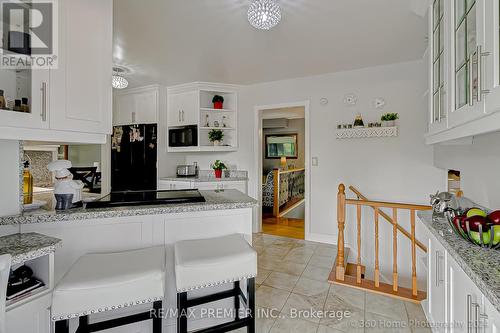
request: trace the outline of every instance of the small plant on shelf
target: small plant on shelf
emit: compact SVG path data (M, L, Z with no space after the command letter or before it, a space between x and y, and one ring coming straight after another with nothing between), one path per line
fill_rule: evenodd
M211 166L214 171L216 179L217 178L221 178L222 176L222 171L227 169L227 167L222 161L218 160L216 160Z
M381 118L383 128L384 127L391 127L395 126L396 120L400 119L398 113L385 113L387 114L383 114Z
M223 109L224 97L219 95L215 95L212 100L214 107L214 109Z
M216 129L212 129L208 134L209 141L213 143L215 147L216 146L219 146L224 137L224 133L222 130Z

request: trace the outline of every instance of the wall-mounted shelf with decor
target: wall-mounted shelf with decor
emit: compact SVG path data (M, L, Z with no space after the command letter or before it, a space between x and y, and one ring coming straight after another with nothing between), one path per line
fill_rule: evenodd
M347 139L366 138L389 137L394 137L398 136L398 127L397 126L393 127L377 127L365 128L343 129L338 129L336 133L336 139Z

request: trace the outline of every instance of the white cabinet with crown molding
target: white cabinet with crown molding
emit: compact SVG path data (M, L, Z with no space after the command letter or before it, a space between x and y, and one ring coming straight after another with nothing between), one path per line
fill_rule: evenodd
M152 85L143 87L123 90L115 92L114 100L113 119L113 125L148 124L158 123L160 100L160 87L157 85Z
M498 1L440 0L433 0L429 10L429 47L427 52L429 72L429 104L429 132L425 135L427 144L432 144L464 138L500 130L500 60L500 5Z
M0 89L4 90L5 96L12 100L27 97L29 101L29 112L19 112L0 110L0 139L93 143L105 143L107 134L111 134L112 122L112 90L111 86L112 62L112 19L113 5L112 0L69 0L57 2L58 28L56 35L58 39L58 68L29 70L25 76L13 78L7 70L2 70L0 74Z

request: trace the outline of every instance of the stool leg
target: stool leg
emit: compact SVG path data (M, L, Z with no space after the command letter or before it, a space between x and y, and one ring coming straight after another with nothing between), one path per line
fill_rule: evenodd
M69 333L69 320L61 320L55 322L55 333Z
M162 322L161 313L162 305L162 301L157 301L153 303L153 307L155 315L152 320L153 320L153 333L161 333L162 331Z
M239 294L240 290L240 283L239 281L235 281L234 284L234 290L236 291L236 295L234 299L235 316L235 318L236 320L240 318L239 311L240 313L240 298Z
M249 324L247 328L247 332L250 333L255 333L255 320L256 316L255 309L255 278L251 278L247 280L248 286L247 288L248 292L248 305L251 319Z
M177 296L177 308L178 312L177 323L177 332L180 333L187 333L187 292L182 292L184 293L178 293Z
M88 325L89 324L89 320L88 316L83 316L79 317L79 326L77 330L78 333L90 333Z

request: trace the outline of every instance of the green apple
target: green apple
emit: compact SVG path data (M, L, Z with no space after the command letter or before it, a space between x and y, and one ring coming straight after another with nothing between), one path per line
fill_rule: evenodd
M466 215L467 217L478 216L487 217L488 214L484 211L478 208L472 208L468 210Z
M492 226L489 232L493 232L493 245L496 245L500 243L500 226Z
M479 232L471 231L470 234L471 239L478 245L481 245L480 235ZM489 244L490 240L490 233L489 231L487 232L483 232L483 243L485 244Z

